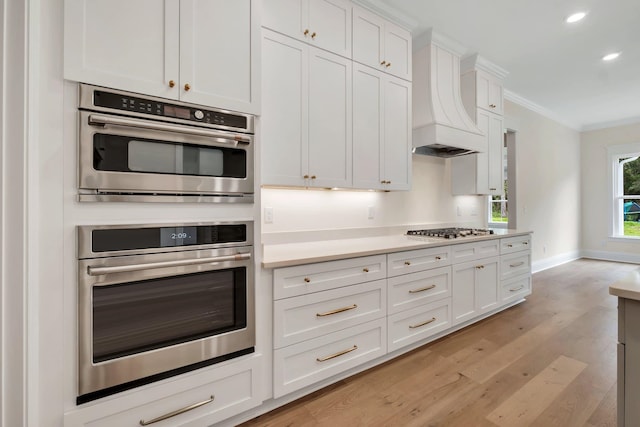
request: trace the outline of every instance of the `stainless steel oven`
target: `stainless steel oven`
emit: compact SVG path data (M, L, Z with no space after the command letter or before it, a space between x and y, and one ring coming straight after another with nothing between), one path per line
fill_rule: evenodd
M78 175L80 201L142 201L253 202L254 184L254 117L249 115L93 86L80 83Z
M147 225L77 226L78 248L78 337L79 363L78 404L224 360L253 352L255 343L253 243L253 222L206 223Z

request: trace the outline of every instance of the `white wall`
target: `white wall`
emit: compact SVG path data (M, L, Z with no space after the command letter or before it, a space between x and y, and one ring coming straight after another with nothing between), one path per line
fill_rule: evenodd
M640 142L640 123L623 126L586 132L581 134L582 158L582 199L583 224L582 229L584 254L591 257L624 261L640 262L640 240L617 239L609 237L610 224L609 211L610 203L609 187L607 146Z
M443 224L462 223L478 227L486 225L485 197L471 196L451 196L450 161L441 158L413 155L413 182L411 191L386 192L276 189L262 188L263 226L263 233L275 233L338 229L349 229L365 227L383 227L404 226L414 224ZM264 224L264 207L273 208L274 218L273 224ZM371 205L376 215L374 219L368 219L368 209Z
M512 102L506 101L505 106L505 125L516 131L516 189L518 202L516 215L519 229L533 231L532 257L534 262L534 268L554 264L577 257L581 247L580 233L581 229L580 134L576 131Z

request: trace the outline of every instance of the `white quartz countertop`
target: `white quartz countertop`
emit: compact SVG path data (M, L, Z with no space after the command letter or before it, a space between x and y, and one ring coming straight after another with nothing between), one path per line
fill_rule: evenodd
M262 264L263 268L276 268L356 257L373 255L457 244L468 243L478 241L529 234L529 231L525 231L501 229L494 229L495 234L452 239L430 237L398 235L391 235L345 239L339 239L293 243L264 245Z
M627 299L640 300L640 269L637 269L626 276L622 279L609 286L609 293L612 295Z

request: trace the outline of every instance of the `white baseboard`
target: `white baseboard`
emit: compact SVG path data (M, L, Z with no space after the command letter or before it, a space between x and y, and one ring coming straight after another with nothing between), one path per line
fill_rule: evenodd
M640 254L636 254L619 252L595 251L591 250L582 251L582 257L609 261L620 262L633 263L640 264Z
M543 259L532 263L532 273L535 273L551 268L573 261L582 257L583 256L579 250L570 252Z

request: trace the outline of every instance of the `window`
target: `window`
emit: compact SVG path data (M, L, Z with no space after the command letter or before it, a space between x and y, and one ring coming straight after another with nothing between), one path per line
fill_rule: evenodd
M640 144L630 144L622 146L613 146L609 148L609 155L612 183L612 237L640 238Z
M501 195L497 195L489 196L488 211L488 222L490 227L497 228L508 228L508 193L507 170L507 156L506 137L503 149L503 191Z

